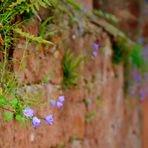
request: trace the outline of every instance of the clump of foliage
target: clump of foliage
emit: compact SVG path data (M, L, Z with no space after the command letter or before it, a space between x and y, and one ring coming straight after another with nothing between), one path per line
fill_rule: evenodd
M118 37L120 38L118 38L114 41L113 41L112 45L113 53L112 60L113 64L119 64L120 62L127 61L129 57L130 53L129 45L127 44L127 40L124 38Z
M65 86L69 86L73 85L73 86L77 84L77 81L79 77L78 69L77 69L79 65L82 58L82 56L81 55L77 56L74 56L70 50L67 50L64 55L63 58L62 65L62 69L63 75L62 84Z
M148 91L147 86L147 82L148 76L147 78L148 71L147 64L148 54L147 52L148 48L147 43L145 46L143 42L136 42L132 48L131 53L130 51L130 56L129 63L128 63L131 67L129 73L128 79L129 83L128 91L131 97L135 95L139 97L141 101L143 101L145 97L146 96Z
M130 53L130 57L132 65L132 66L136 66L136 67L141 68L144 66L142 66L144 63L144 57L141 55L143 47L142 46L142 45L137 42L133 45L133 46Z
M15 75L12 70L13 68L10 63L14 60L13 57L14 43L17 39L17 36L14 34L18 34L26 39L26 46L28 46L29 39L30 40L37 42L41 44L49 44L53 45L53 43L48 40L46 40L48 36L52 35L56 31L50 32L47 28L50 24L52 19L53 24L53 19L57 14L52 13L53 16L49 16L46 20L41 20L40 15L39 17L38 11L41 7L48 8L51 10L55 10L59 9L62 13L62 14L66 13L72 18L72 14L67 13L67 5L67 1L63 0L59 1L60 0L11 0L13 1L6 0L2 0L0 3L0 49L2 56L0 54L0 99L1 97L0 104L0 108L4 114L5 120L9 121L13 117L18 120L23 122L27 119L31 119L33 127L40 125L42 119L46 121L50 126L53 121L53 116L50 114L43 118L42 117L38 117L34 114L34 110L28 106L37 105L41 103L36 100L29 98L29 100L27 96L20 96L19 94L20 86ZM67 85L75 85L78 78L77 70L76 69L79 64L80 60L80 56L75 58L70 51L67 51L64 56L63 61L63 79L62 84ZM32 16L36 17L41 23L39 28L38 37L23 31L22 27ZM64 99L59 97L57 101L55 100L51 100L50 103L51 106L61 108L63 104ZM68 0L69 9L76 6L72 0ZM63 3L63 7L59 4ZM17 18L21 18L18 22ZM58 7L56 7L57 5L58 3ZM21 68L18 69L21 70Z
M131 44L128 43L126 39L122 38L118 38L114 43L113 41L113 52L112 61L115 65L120 63L123 62L124 66L124 88L125 94L129 94L132 96L137 93L141 100L143 100L145 95L146 95L145 85L144 79L147 79L146 76L145 76L148 70L147 71L147 66L145 63L147 62L146 58L147 60L146 50L148 49L144 49L144 46L142 42L134 42Z
M30 18L33 14L34 15L39 18L38 11L40 7L43 7L53 9L56 5L58 1L56 0L11 0L13 1L7 0L1 0L0 3L0 110L1 108L3 115L4 113L4 118L6 121L10 120L14 117L15 119L20 121L24 123L27 118L28 118L27 113L30 113L31 109L30 111L28 108L32 103L25 99L19 96L16 92L16 91L19 87L19 83L18 83L14 73L13 74L12 68L10 63L14 60L13 57L10 57L10 53L13 54L12 52L14 47L13 41L17 39L13 37L15 33L19 34L24 37L28 40L33 40L33 41L45 44L54 44L49 41L45 40L42 36L34 36L28 33L21 30L20 27L24 24L22 23L28 19L28 17L23 17L28 15ZM36 126L37 124L35 123L39 123L39 119L36 118L38 117L30 116L29 119L32 119L32 125ZM51 125L52 121L52 117L47 116L44 120ZM19 16L24 19L23 20L18 22L16 18L18 16ZM25 109L26 107L26 113L21 111Z

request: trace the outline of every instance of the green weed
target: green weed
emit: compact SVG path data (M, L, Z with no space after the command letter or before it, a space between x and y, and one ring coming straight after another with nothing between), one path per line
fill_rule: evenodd
M79 79L78 67L82 59L82 56L81 55L77 56L74 56L70 50L67 50L64 55L62 63L62 69L63 75L62 84L65 86L72 86L70 85L75 86L77 84L77 80Z
M86 111L85 118L87 122L91 121L96 115L96 111L88 111L87 113Z

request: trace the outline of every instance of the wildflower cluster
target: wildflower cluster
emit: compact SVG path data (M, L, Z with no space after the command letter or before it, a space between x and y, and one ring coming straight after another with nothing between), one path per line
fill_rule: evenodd
M54 124L53 123L53 115L51 114L49 114L43 118L40 117L39 119L38 117L34 115L34 110L29 107L27 107L23 109L22 112L25 117L28 118L32 119L32 126L35 127L40 125L41 123L41 119L42 119L50 125ZM65 98L64 96L60 96L59 95L58 100L50 100L49 104L54 107L61 108L63 105Z
M130 96L133 96L138 93L138 95L141 101L143 101L145 97L146 93L146 92L143 87L142 85L143 83L142 82L142 78L138 72L138 71L135 67L132 71L132 74L131 74L134 80L133 81L133 85L130 89Z
M148 71L146 63L148 62L148 44L143 42L145 42L145 39L141 37L138 38L138 43L136 48L135 49L133 54L132 52L132 57L134 58L130 60L133 60L135 64L134 63L133 67L131 71L131 74L132 86L129 87L130 92L130 96L132 96L136 94L138 95L141 101L143 101L145 97L148 93L148 73L147 73ZM138 53L140 58L137 57L136 53ZM141 47L142 51L140 51L140 49Z
M99 45L97 42L94 42L92 46L93 50L94 49L92 53L92 56L95 57L97 56L97 53L100 46Z
M54 100L50 100L50 105L55 107L56 105L59 109L60 108L63 106L64 99L65 100L64 96L59 96L58 99L58 101Z

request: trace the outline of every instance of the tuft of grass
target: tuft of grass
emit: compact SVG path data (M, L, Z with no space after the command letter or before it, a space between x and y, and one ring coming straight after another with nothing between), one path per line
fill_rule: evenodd
M77 69L81 61L82 57L81 55L77 56L74 56L70 50L67 50L64 55L63 58L62 65L62 69L63 75L62 84L65 86L75 86L77 83L77 81L79 77L78 69Z
M49 17L44 21L42 22L39 28L38 35L39 36L43 36L45 34L46 30L47 27L50 22L51 24L51 22L53 18L51 15L50 17Z

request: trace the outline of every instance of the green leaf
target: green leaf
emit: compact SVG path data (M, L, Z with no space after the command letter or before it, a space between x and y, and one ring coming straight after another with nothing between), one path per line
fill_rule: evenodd
M48 23L51 22L51 21L53 17L48 17L40 26L38 33L39 36L43 36L44 32L45 33Z
M18 102L19 101L15 98L11 99L13 100L9 100L11 101L9 102L12 106L16 106Z
M14 31L22 36L34 41L41 43L55 45L53 43L44 39L40 36L38 37L33 35L26 32L24 32L20 29L18 28L13 29Z
M133 47L132 51L130 56L131 56L132 61L133 65L138 66L136 67L141 67L142 64L143 66L144 60L145 59L141 56L142 46L140 44L136 43Z
M6 98L2 95L0 95L0 106L7 105L9 103L5 100Z
M4 118L7 122L8 121L12 119L12 112L6 111L4 113Z
M15 119L23 123L24 125L25 123L25 119L19 114L18 113L15 117Z
M80 10L81 7L80 4L77 3L73 0L67 0L67 4L68 3L72 6L73 6L74 9L79 10Z

